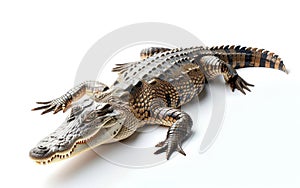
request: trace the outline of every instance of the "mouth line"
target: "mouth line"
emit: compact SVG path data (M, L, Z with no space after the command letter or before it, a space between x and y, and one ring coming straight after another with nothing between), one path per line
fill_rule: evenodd
M69 158L74 155L73 154L76 148L81 145L87 145L87 143L92 137L85 140L80 140L76 141L70 149L61 152L57 152L52 155L49 157L42 159L31 158L38 164L42 164L45 165L55 161L55 159L58 159L58 161L64 159Z

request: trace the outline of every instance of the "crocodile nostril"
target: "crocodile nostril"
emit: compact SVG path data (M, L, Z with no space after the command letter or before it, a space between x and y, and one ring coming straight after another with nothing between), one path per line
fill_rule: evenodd
M39 144L38 149L45 150L47 149L47 146L40 145Z

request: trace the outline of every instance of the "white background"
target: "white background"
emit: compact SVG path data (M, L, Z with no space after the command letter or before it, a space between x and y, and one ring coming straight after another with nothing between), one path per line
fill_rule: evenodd
M146 187L181 187L185 186L196 187L300 187L300 157L299 144L300 146L299 99L300 74L299 51L299 12L297 3L286 1L187 1L109 1L104 2L96 1L12 1L0 2L1 121L1 187ZM97 40L113 30L126 25L146 21L164 22L182 27L198 37L208 46L227 44L237 44L264 48L279 53L291 74L287 75L279 71L264 69L246 69L238 71L245 79L255 85L251 92L245 96L236 92L232 93L227 87L226 94L226 112L221 132L213 146L203 154L199 154L199 146L203 133L197 133L185 147L186 157L177 155L168 162L149 168L126 168L114 165L99 157L91 151L65 161L46 166L37 166L28 156L29 150L43 137L52 131L63 121L65 114L39 116L39 113L30 111L36 100L48 100L59 96L73 86L76 72L81 60L87 51ZM211 109L209 102L202 102L201 110ZM166 130L162 129L161 138L155 138L154 143L163 139ZM209 113L203 112L199 118L208 119ZM132 60L138 59L137 54ZM203 130L204 125L198 125Z

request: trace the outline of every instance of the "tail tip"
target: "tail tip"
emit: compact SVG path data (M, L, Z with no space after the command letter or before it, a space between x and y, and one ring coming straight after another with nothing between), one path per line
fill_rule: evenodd
M287 74L289 74L290 71L285 68L287 67L283 66L282 69L282 71L286 73Z

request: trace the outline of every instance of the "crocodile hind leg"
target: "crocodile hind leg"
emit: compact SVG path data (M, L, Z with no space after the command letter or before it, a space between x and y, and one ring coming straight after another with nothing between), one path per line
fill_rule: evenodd
M239 76L237 72L231 65L227 64L225 64L224 66L223 64L222 72L225 80L230 86L233 92L234 92L235 89L237 89L244 94L246 94L247 93L243 90L245 89L250 92L252 92L251 91L248 86L254 87L254 85L250 84L244 80L244 79Z
M163 52L171 50L172 49L160 47L149 47L151 48L146 48L142 50L141 49L140 55L141 59L145 59L157 53Z
M50 101L46 102L37 102L37 104L41 104L42 106L32 109L32 111L45 109L44 110L41 114L44 114L53 111L54 114L62 110L64 113L70 107L72 103L78 100L83 96L86 94L91 95L98 94L96 93L103 92L109 89L106 85L100 82L96 81L86 81L82 83L69 90L69 91L60 97Z
M254 85L248 83L238 75L237 71L229 64L225 62L217 57L213 56L203 56L200 60L200 64L207 79L212 79L219 75L223 75L223 76L225 80L230 86L233 92L236 88L237 89L244 94L246 94L244 90L244 89L250 92L251 91L248 86L252 86L253 87Z
M159 154L166 151L166 155L167 161L175 150L184 155L186 155L182 148L182 142L187 138L188 138L191 132L191 128L193 123L192 120L188 114L184 112L177 109L166 107L159 107L161 108L156 108L153 112L152 117L154 117L158 123L169 127L166 138L164 141L160 142L156 145L156 147L160 147L155 153L155 154Z

